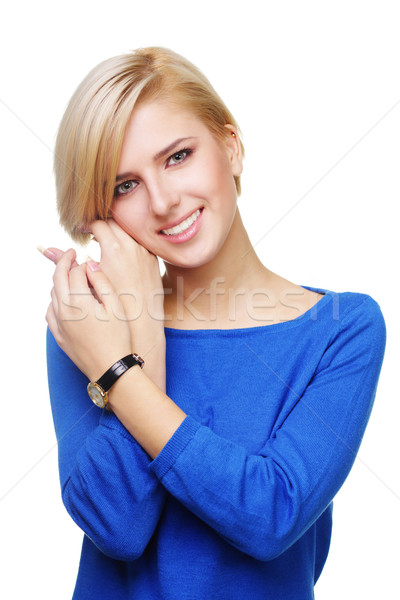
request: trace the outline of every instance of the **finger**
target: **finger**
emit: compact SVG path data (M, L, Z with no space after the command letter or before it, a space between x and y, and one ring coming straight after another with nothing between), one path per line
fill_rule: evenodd
M69 273L69 278L70 290L75 291L85 291L89 288L89 284L88 280L86 276L86 267L85 262Z
M71 293L79 294L79 293L83 296L87 291L88 288L91 294L97 301L101 303L96 293L87 277L86 272L86 263L82 263L81 265L76 265L80 268L71 270L69 275L70 289Z
M59 261L65 253L66 252L62 250L54 247L50 247L46 249L46 252L49 252L55 255L55 258L53 262L57 265ZM74 268L80 265L78 263L75 259L71 265L71 268Z
M57 264L65 252L63 250L53 247L44 248L43 246L37 246L37 248L43 255L54 263ZM76 260L74 260L73 264L72 262L71 268L78 266L78 264Z
M57 319L58 317L60 331L63 331L63 321L77 320L78 321L83 319L91 309L91 303L94 302L92 293L89 287L89 283L86 274L86 265L82 264L76 268L70 270L68 274L68 292L63 295L61 302L58 306Z
M71 270L69 278L70 284L70 293L75 299L75 304L88 307L93 300L93 298L98 302L102 303L87 276L86 269L86 263L82 263L77 269Z
M71 265L76 258L76 254L74 250L70 249L64 253L57 263L53 276L54 287L57 300L58 304L58 309L62 305L63 299L67 299L69 294L69 273L71 269Z
M100 243L101 240L110 241L114 240L114 235L109 225L109 220L94 220L89 225L90 231L97 241Z
M124 242L133 243L142 248L151 255L156 256L154 253L149 250L139 242L127 228L122 228L117 222L110 218L111 219L107 219L107 224L108 222L110 228L113 232L116 238Z
M111 219L107 219L107 223L114 234L116 238L120 239L122 241L126 241L133 240L137 243L131 232L127 229L122 228L114 219L110 218Z
M96 296L107 309L111 306L113 296L115 295L115 291L110 281L102 270L99 264L89 257L88 258L86 264L86 273L89 283L92 287Z
M38 244L37 248L41 254L53 262L55 262L60 251L58 249L52 248L46 248Z
M133 244L138 252L146 251L145 254L149 253L155 255L151 252L146 249L141 243L136 240L134 236L130 233L128 229L124 229L117 223L112 219L107 219L107 223L114 234L116 239L123 244Z
M107 221L102 221L98 220L90 223L89 227L97 242L99 243L101 252L101 258L103 259L104 255L109 251L119 252L120 244L118 239L115 234L110 227Z

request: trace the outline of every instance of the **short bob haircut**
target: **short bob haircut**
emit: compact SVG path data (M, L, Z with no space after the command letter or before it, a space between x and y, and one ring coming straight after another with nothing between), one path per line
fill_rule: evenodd
M134 107L142 102L160 99L166 99L191 112L203 122L218 140L225 140L227 133L226 124L231 124L239 131L237 123L206 77L189 61L168 49L157 47L148 47L106 60L93 69L81 83L72 97L61 121L56 141L54 165L58 208L61 224L75 241L83 243L88 240L84 225L95 219L103 220L110 216L119 159L125 131ZM241 190L240 176L234 176L238 196Z

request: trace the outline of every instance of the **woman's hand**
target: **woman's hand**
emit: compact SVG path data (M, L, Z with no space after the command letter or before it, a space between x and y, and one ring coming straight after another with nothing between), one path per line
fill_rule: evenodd
M68 250L58 260L53 278L54 286L51 292L51 301L46 316L49 327L59 345L77 366L92 381L102 376L104 372L118 360L131 352L130 333L122 305L110 282L97 263L93 261L71 268L76 258L74 250ZM92 286L95 296L89 287Z
M157 257L137 242L128 234L111 218L106 221L93 221L88 227L101 247L101 268L110 280L124 307L128 319L132 324L143 319L148 323L152 321L154 326L163 329L164 323L163 301L164 295L161 277Z
M89 224L89 229L101 247L101 256L100 267L112 284L125 313L131 334L132 352L136 352L145 359L144 372L159 386L161 390L165 392L165 345L164 322L164 294L157 256L152 254L131 237L111 218L106 221L95 221Z
M95 221L90 224L89 229L93 233L101 248L100 268L108 279L119 302L122 307L131 337L131 345L130 352L136 352L145 359L144 371L161 390L165 392L165 346L164 323L164 296L161 277L157 258L132 238L111 219L104 221ZM59 249L51 247L46 249L39 248L44 255L58 265L65 253ZM79 267L75 259L71 263L71 268ZM90 277L88 281L90 291L95 292L91 286Z

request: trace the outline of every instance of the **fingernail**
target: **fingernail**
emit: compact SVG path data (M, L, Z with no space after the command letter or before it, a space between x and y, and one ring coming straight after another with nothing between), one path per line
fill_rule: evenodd
M47 249L40 245L38 245L37 248L43 255L53 261L56 259L56 254L48 249Z
M86 262L89 267L91 271L101 271L100 265L95 261L89 257L87 257L86 260Z

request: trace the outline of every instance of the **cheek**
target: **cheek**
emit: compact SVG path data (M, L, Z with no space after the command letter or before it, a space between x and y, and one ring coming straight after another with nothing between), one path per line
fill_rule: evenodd
M230 197L233 191L236 199L236 188L231 165L227 155L223 149L218 148L213 158L212 164L209 166L212 174L212 180L217 189L223 192L224 196L227 195Z
M144 224L145 216L142 211L135 209L134 204L127 199L126 201L122 200L116 202L112 205L111 212L112 217L117 224L127 233L136 240L140 242L140 232L144 232L143 222Z
M201 195L211 195L211 198L215 198L229 194L233 191L236 195L236 189L234 180L230 166L224 154L216 152L201 160L196 166L196 170L188 178L187 183L193 191L197 191Z

